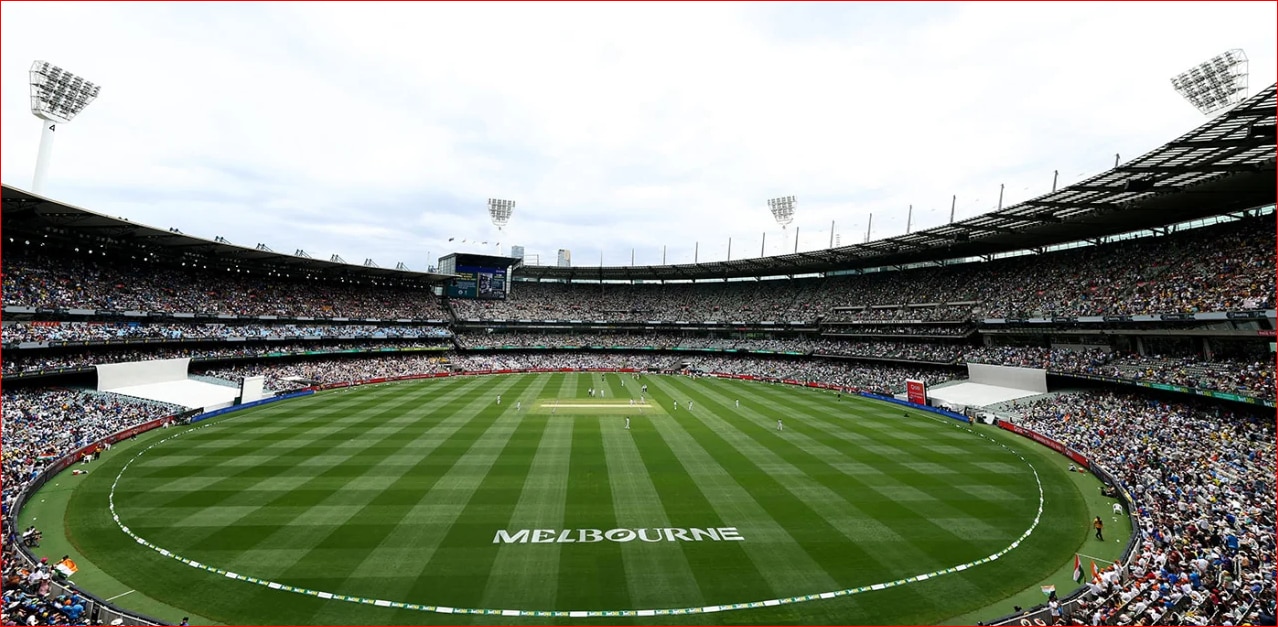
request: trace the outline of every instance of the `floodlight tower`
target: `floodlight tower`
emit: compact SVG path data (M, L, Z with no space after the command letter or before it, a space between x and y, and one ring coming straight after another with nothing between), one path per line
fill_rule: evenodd
M775 198L767 200L771 212L775 220L784 230L786 226L793 221L796 202L796 196L787 196L783 197Z
M1202 113L1206 115L1236 104L1246 97L1248 86L1248 60L1242 49L1233 49L1221 54L1170 79L1174 89Z
M32 188L33 193L41 193L51 155L54 133L58 123L68 123L98 96L100 87L45 61L34 61L30 71L30 97L32 114L41 119L42 131Z
M490 198L488 201L488 209L490 217L493 223L500 230L509 222L515 206L515 201L495 199Z
M794 221L795 206L797 202L795 196L785 196L767 200L770 211L776 221L783 229L782 245L784 249L785 242L784 231L787 225ZM795 249L797 252L798 237L798 233L796 229L795 242Z

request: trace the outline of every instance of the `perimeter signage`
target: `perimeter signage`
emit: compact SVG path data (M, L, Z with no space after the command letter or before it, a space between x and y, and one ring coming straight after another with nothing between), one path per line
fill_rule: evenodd
M623 543L632 541L653 542L745 541L735 527L723 528L654 528L601 530L597 529L522 529L517 531L497 530L493 544L524 543L590 543L606 541Z

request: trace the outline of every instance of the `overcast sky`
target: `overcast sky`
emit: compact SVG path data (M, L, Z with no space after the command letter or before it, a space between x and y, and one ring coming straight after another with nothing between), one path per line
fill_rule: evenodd
M517 243L550 264L559 248L571 249L575 265L637 263L684 262L724 259L759 255L764 231L769 255L789 250L826 248L833 230L843 244L863 241L871 212L875 239L904 233L911 203L914 230L946 222L954 194L959 220L992 210L1005 183L1004 206L1049 192L1054 169L1068 185L1157 147L1206 121L1170 87L1170 77L1230 48L1243 48L1250 59L1251 94L1276 80L1275 3L785 3L488 4L4 3L1 18L3 182L30 189L40 127L29 111L27 73L32 60L46 60L102 85L101 95L72 124L60 127L44 194L89 209L191 234L292 252L422 269L449 251L504 252ZM797 196L796 219L783 233L767 210L768 197ZM501 234L490 223L485 201L491 197L516 200L515 216Z

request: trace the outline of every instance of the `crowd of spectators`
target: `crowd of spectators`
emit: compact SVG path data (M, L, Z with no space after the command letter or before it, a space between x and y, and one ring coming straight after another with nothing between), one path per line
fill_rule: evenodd
M1208 360L1195 357L1169 357L1153 356L1143 357L1131 355L1114 357L1103 367L1094 368L1097 374L1132 380L1166 384L1193 388L1217 390L1259 398L1275 399L1275 369L1273 359L1233 359L1221 356Z
M907 379L923 380L930 385L966 377L956 371L939 368L930 368L923 366L901 366L869 365L837 360L805 359L767 359L744 357L716 357L698 357L687 360L688 369L709 373L744 375L771 380L794 380L804 382L817 382L852 388L887 395L897 394L905 391Z
M963 362L1046 369L1053 372L1102 376L1139 382L1159 383L1199 389L1216 390L1255 398L1274 399L1276 395L1275 367L1272 358L1260 358L1250 355L1219 355L1214 357L1146 355L1116 352L1106 349L1051 349L1040 347L1000 347L968 348L962 357Z
M514 282L508 301L452 301L458 318L486 320L733 321L815 322L917 320L925 322L973 319L1126 315L1268 309L1274 306L1275 231L1268 216L1172 234L978 263L969 263L813 279L663 284L574 284ZM861 309L835 312L841 306Z
M38 542L20 540L15 529L9 528L9 516L19 495L52 461L127 427L180 412L179 406L110 394L59 388L5 390L1 398L3 487L2 505L5 516L3 570L3 617L0 622L5 625L86 625L87 616L82 616L86 602L76 593L56 595L50 592L50 582L56 575L47 560L30 568L16 555L19 542L38 549Z
M1142 537L1130 565L1113 569L1090 584L1091 599L1075 621L1080 624L1171 624L1222 625L1273 624L1275 561L1275 426L1272 414L1231 413L1216 406L1160 402L1136 394L1093 392L1013 405L1022 425L1069 445L1109 471L1130 494L1136 507L1131 513ZM1263 611L1268 622L1256 622Z
M166 347L132 348L121 350L87 350L70 352L41 350L7 351L3 352L3 375L60 368L81 368L100 364L121 363L156 359L189 358L199 360L263 357L276 354L294 354L310 352L333 352L399 350L419 348L452 348L451 342L445 339L422 339L402 341L317 343L309 342L297 342L262 344L243 344L209 347Z
M1052 349L1041 347L1009 346L982 346L968 349L961 360L965 363L974 363L1029 368L1050 369Z
M444 358L420 355L402 355L356 359L314 359L277 363L241 364L208 368L192 368L198 375L234 382L248 376L263 376L265 388L274 391L286 391L317 385L440 372L541 368L625 368L650 369L671 361L648 355L633 355L590 353L503 353L454 355Z
M286 275L245 272L217 268L173 267L143 258L137 260L103 255L55 256L25 251L23 246L5 246L3 286L3 304L38 308L251 315L272 315L286 317L333 317L386 320L407 319L442 319L447 318L438 298L428 288L395 286L331 278L315 279Z
M181 411L179 406L106 393L59 388L19 389L4 389L0 411L3 417L3 428L4 504L8 505L19 490L51 460L102 437L141 422Z
M82 595L73 591L56 595L51 593L51 582L56 571L45 561L33 567L24 566L18 558L16 546L6 542L3 557L3 605L0 609L0 625L91 625L91 617L84 614L88 602Z
M458 335L458 342L463 348L527 347L580 347L584 346L656 348L661 349L695 349L811 352L811 342L801 339L772 338L768 339L703 337L685 336L669 333L628 334L612 333L463 333Z
M855 341L825 339L809 343L811 351L818 355L830 355L913 361L945 363L953 363L972 348L965 345L916 342Z
M577 284L517 282L512 284L512 297L501 301L475 300L452 300L452 304L458 319L646 321L650 320L744 322L803 320L787 317L794 294L794 282L754 281L711 283L650 285L646 284Z
M281 363L261 363L226 365L211 367L192 366L192 372L199 375L236 382L245 377L254 376L264 376L264 389L279 392L293 390L321 384L348 382L387 377L448 371L446 361L437 356L414 354L352 359L340 359L324 358L298 360Z
M276 364L250 364L196 370L204 376L233 381L246 376L264 376L267 389L280 392L319 384L355 381L376 378L449 371L544 369L633 368L638 370L676 372L688 370L710 373L749 375L769 379L787 379L834 384L887 394L899 393L904 390L906 379L914 378L934 383L960 378L959 374L951 370L921 366L870 366L834 360L788 359L777 358L767 359L742 356L692 357L681 359L645 353L506 352L474 353L450 356L447 360L417 356L399 356L354 360L315 359Z
M637 370L665 370L670 368L673 362L667 357L643 354L591 353L502 353L498 354L469 354L452 357L451 366L456 370L463 371L543 368L548 369L574 368L579 369L602 368L633 368Z
M974 325L966 324L953 324L928 326L917 324L857 324L855 325L828 326L823 329L825 333L831 335L867 335L908 336L962 336L970 334L974 329Z
M158 339L176 340L244 338L253 339L297 339L301 338L346 339L389 338L449 338L453 333L445 326L433 326L346 324L320 324L316 325L276 324L169 323L52 321L30 322L6 322L0 329L0 337L4 344L23 343L78 342L103 340Z
M976 302L972 312L976 319L1157 314L1261 309L1274 307L1275 233L1270 215L1153 238L1132 239L1100 246L1086 246L1041 255L1013 257L980 264L960 264L901 272L831 278L807 305L812 312L829 311L831 307L882 304ZM875 315L872 310L857 315Z
M668 333L461 333L457 338L462 348L513 348L591 346L688 350L761 351L932 363L976 363L1047 369L1051 372L1092 375L1221 391L1258 398L1275 399L1275 371L1269 358L1252 353L1220 354L1209 359L1189 353L1173 356L1121 353L1105 348L1052 348L1029 346L977 346L919 341L905 342L834 336L760 339L748 338L696 337ZM3 373L7 375L60 368L79 368L100 364L182 357L198 360L260 357L318 351L336 352L423 348L447 349L452 346L447 329L436 327L383 327L371 325L303 327L286 326L301 330L352 329L370 334L365 341L332 343L286 342L189 347L153 346L110 350L52 351L41 349L4 351ZM401 341L375 341L386 329L410 329L421 332L420 337L407 336ZM36 329L40 325L21 325Z
M961 357L969 347L961 345L912 342L859 341L828 338L817 339L803 338L742 339L738 338L695 337L668 334L552 334L530 333L468 334L463 332L457 338L463 348L532 347L588 347L593 346L639 348L647 347L670 350L763 351L771 352L860 357L875 359L952 363Z
M975 312L973 306L951 304L942 306L874 308L867 307L856 310L835 311L818 309L816 314L823 316L822 322L884 322L888 321L907 322L928 322L967 321L973 319ZM944 327L930 327L943 333L955 325L948 325ZM897 329L910 329L918 324L910 326L898 326ZM825 290L834 290L834 286L826 285Z
M575 284L514 281L509 300L451 300L457 318L469 320L552 320L778 322L960 321L988 318L1150 314L1264 309L1273 307L1275 232L1264 216L1162 236L989 261L817 278L657 284ZM159 263L84 255L58 256L30 253L17 246L5 258L4 304L30 307L385 319L449 317L438 298L427 288L376 284L373 280L309 279L281 275L165 266Z

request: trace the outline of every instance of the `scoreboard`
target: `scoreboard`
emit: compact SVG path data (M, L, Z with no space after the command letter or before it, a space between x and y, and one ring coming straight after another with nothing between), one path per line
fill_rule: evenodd
M507 268L464 266L455 266L454 273L458 276L448 286L448 297L453 298L495 300L504 300L506 296Z
M518 258L466 253L452 253L439 259L438 270L441 274L452 275L445 284L445 292L448 298L489 300L506 300L509 288L509 272L523 262Z

